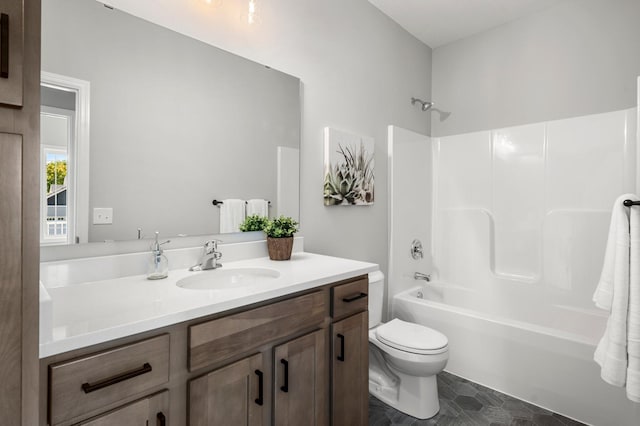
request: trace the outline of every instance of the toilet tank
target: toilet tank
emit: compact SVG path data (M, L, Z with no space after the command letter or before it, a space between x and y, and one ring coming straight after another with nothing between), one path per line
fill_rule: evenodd
M381 323L382 321L382 314L384 294L384 274L380 271L376 271L368 274L369 282L368 304L369 316L369 329Z

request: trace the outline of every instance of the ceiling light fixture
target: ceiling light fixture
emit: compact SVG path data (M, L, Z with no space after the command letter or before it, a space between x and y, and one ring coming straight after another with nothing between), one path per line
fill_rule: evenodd
M247 20L248 24L252 25L257 23L258 22L258 18L256 6L256 0L249 0L248 7Z

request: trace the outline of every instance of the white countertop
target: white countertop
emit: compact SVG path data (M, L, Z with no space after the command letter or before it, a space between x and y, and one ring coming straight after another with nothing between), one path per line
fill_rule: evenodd
M51 299L50 314L50 330L41 330L40 353L41 358L151 330L267 300L365 274L379 269L377 264L332 257L303 252L293 253L291 261L271 261L268 257L226 262L222 269L197 272L191 272L184 268L171 270L167 279L157 280L147 280L145 274L57 287L47 287ZM192 290L176 286L178 280L197 274L214 274L218 271L234 268L266 268L278 270L280 277L269 280L263 285L236 289L214 290Z

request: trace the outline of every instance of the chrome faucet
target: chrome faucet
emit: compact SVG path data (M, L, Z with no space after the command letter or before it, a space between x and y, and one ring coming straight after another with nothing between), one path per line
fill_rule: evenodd
M222 241L213 239L205 242L203 249L203 253L201 259L199 263L189 268L190 271L199 271L203 270L216 269L222 267L222 264L218 263L219 259L222 257L222 253L217 251L217 244Z
M415 272L414 275L414 279L417 280L424 280L428 282L430 282L431 278L431 276L430 274L426 274L419 272Z

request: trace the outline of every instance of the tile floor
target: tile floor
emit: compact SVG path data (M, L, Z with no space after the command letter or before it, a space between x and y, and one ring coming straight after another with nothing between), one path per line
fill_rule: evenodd
M369 426L385 426L389 425L416 426L431 425L446 426L450 425L463 426L496 426L500 425L517 426L576 426L584 424L522 401L451 374L444 372L438 375L438 387L440 403L440 412L434 417L427 420L419 420L404 414L384 404L372 396L369 396Z

